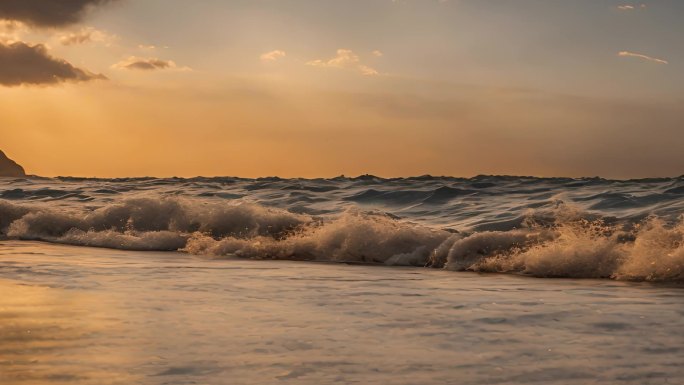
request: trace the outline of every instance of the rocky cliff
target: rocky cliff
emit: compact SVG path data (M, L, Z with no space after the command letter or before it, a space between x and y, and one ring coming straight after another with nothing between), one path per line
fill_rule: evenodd
M22 177L26 175L23 167L7 157L0 149L0 177Z

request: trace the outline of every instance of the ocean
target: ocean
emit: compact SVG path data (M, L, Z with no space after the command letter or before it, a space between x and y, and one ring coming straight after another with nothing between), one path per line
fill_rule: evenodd
M87 179L81 178L2 178L0 186L0 383L7 384L430 384L684 384L684 177L632 180L480 176L473 178L424 177L392 179L363 176L326 179L158 178Z
M522 274L538 277L605 278L624 280L672 282L684 280L684 223L684 178L618 181L595 178L583 179L481 176L470 179L428 177L389 179L366 176L356 178L310 179L171 178L107 179L57 178L3 179L0 183L0 235L10 239L142 251L178 251L215 258L283 259L444 268L448 270Z

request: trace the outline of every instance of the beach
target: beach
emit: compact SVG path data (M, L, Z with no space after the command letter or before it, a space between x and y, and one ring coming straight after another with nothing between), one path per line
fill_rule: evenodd
M4 241L0 245L0 379L3 385L28 384L331 384L336 383L389 384L677 384L684 381L684 338L681 332L684 301L682 286L602 280L548 279L406 267L366 266L324 263L203 258L182 253L139 252L54 245L34 242Z
M684 385L684 49L684 1L508 0L266 0L254 1L0 0L0 385Z

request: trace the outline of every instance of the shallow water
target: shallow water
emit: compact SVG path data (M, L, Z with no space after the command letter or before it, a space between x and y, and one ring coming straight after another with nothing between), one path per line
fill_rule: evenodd
M0 178L0 239L35 240L79 246L93 246L124 250L177 251L213 258L277 259L346 262L400 266L427 266L451 270L524 274L539 277L610 278L618 280L684 282L684 177L620 181L591 178L586 179L479 176L471 179L431 177L388 179L365 176L356 178L306 179L176 178L164 179Z
M8 241L0 243L0 378L2 384L328 384L339 383L384 384L684 384L684 336L682 330L684 311L684 292L681 287L602 280L540 280L510 275L486 275L426 269L280 261L210 260L181 253L137 252Z

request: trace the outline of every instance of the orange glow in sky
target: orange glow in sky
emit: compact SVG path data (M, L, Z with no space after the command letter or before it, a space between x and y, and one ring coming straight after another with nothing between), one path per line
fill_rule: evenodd
M188 2L180 0L139 2L78 0L57 16L29 2L9 1L0 7L0 148L33 174L91 176L212 176L216 175L310 177L373 173L381 176L506 174L621 177L674 176L683 173L684 55L678 44L684 30L676 15L682 15L684 4L659 2L630 8L621 3L587 1L553 2L377 0L373 1L293 0Z

